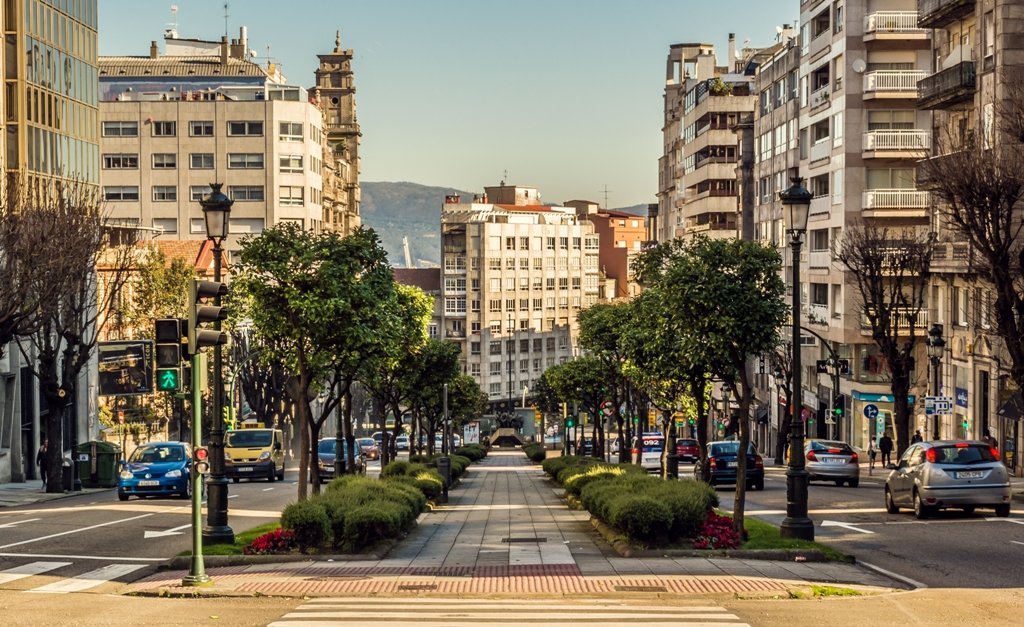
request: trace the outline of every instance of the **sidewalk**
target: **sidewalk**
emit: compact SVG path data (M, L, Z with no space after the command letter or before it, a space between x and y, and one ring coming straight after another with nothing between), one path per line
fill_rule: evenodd
M418 527L383 559L335 561L327 559L206 568L215 585L203 589L179 587L186 570L161 572L130 585L130 592L146 594L281 595L296 596L402 594L475 595L613 595L623 593L658 593L665 595L753 594L774 596L815 583L850 586L887 591L899 586L894 581L854 564L775 561L691 557L621 558L607 546L590 524L587 512L569 510L558 495L561 491L519 450L493 452L481 463L473 465L451 494L449 503L421 516Z
M46 493L39 480L32 480L26 483L0 483L0 508L9 507L19 507L52 500L93 492L107 491L111 488L88 489L84 488L78 492L68 492Z

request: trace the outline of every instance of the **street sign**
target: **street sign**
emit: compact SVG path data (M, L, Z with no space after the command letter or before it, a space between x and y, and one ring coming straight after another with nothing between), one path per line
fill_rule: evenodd
M97 344L99 379L99 388L98 392L100 396L124 396L148 394L153 393L153 340L133 340L131 341L115 341L101 342Z
M863 409L863 413L866 418L870 420L874 420L878 417L879 410L877 406L873 404L866 404Z
M925 396L925 415L947 415L952 414L953 404L952 398L940 396Z
M124 411L122 410L118 410L117 415L118 423L122 425L125 423L125 418Z

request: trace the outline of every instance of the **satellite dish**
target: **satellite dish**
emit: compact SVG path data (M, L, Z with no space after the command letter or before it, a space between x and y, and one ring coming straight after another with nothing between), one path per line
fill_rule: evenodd
M862 73L866 68L866 62L862 59L855 59L852 63L851 67L854 71L858 73Z

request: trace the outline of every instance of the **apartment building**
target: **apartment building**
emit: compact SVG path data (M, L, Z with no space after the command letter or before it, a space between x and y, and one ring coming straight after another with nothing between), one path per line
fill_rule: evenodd
M932 32L930 53L935 63L933 71L919 82L918 106L931 117L930 128L936 139L929 157L941 159L946 151L955 150L959 140L974 136L987 148L1003 140L997 118L1004 100L1012 95L1008 81L1018 80L1024 51L1021 37L1024 32L1019 3L1002 0L919 0L918 25ZM1009 363L1000 339L994 334L991 287L978 271L978 263L970 246L947 227L938 209L931 216L940 241L933 259L932 316L942 328L946 346L940 366L940 394L954 399L953 415L939 417L939 432L942 437L981 438L987 430L1000 442L1000 451L1008 439L1020 450L1020 405L1009 401L1020 392L1010 389L1007 373ZM930 419L921 426L933 431ZM1011 465L1020 466L1019 459Z
M597 302L599 275L599 240L590 221L581 219L572 208L542 204L537 189L503 184L485 188L485 193L466 203L458 196L447 197L441 211L443 328L442 336L461 344L463 371L474 378L490 399L493 412L510 411L546 368L565 362L577 354L578 311Z
M0 107L5 127L0 139L0 162L6 174L36 188L58 179L72 179L97 186L99 179L97 59L97 0L59 3L39 0L0 3L0 20L7 35L7 45L0 52L5 81ZM41 406L37 383L27 362L15 343L5 347L0 362L0 483L36 480L35 460L48 410ZM80 442L94 437L97 423L89 392L95 391L96 364L94 359L83 373L78 385L80 392L65 419L65 432L75 423Z
M632 277L631 264L649 240L646 217L614 210L603 209L596 203L584 200L572 200L563 202L565 206L574 208L580 218L591 222L599 239L599 266L605 288L598 296L603 300L629 299L639 294L641 287Z

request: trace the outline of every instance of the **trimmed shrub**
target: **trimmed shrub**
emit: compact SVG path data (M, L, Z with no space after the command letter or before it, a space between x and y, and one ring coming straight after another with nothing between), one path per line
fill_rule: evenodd
M385 478L404 475L407 474L408 467L410 466L410 462L402 460L397 460L389 463L381 470L380 477Z
M478 444L469 444L464 446L460 447L455 450L455 454L469 458L473 462L479 461L486 457L487 453L486 449Z
M546 451L542 445L535 443L523 445L522 449L529 459L534 462L542 462L546 457Z
M408 462L412 463L425 464L430 464L433 457L428 455L422 454L417 454L415 455L410 455Z
M345 518L344 539L341 545L344 549L359 551L370 547L385 539L398 536L404 527L402 522L403 514L399 505L395 503L383 502L353 507Z
M425 469L413 475L412 475L416 482L418 489L429 499L435 500L441 496L444 484L440 474L434 469Z
M305 553L326 545L331 536L331 527L327 512L322 499L315 497L288 505L282 513L281 518L282 527L293 532L295 541L300 550Z
M671 510L664 504L649 496L632 494L620 494L609 506L610 519L611 524L623 531L632 539L654 545L665 543L668 539L670 530L673 524L673 518Z
M557 478L558 472L568 465L568 460L570 456L562 456L545 459L541 465L544 472L553 478Z

